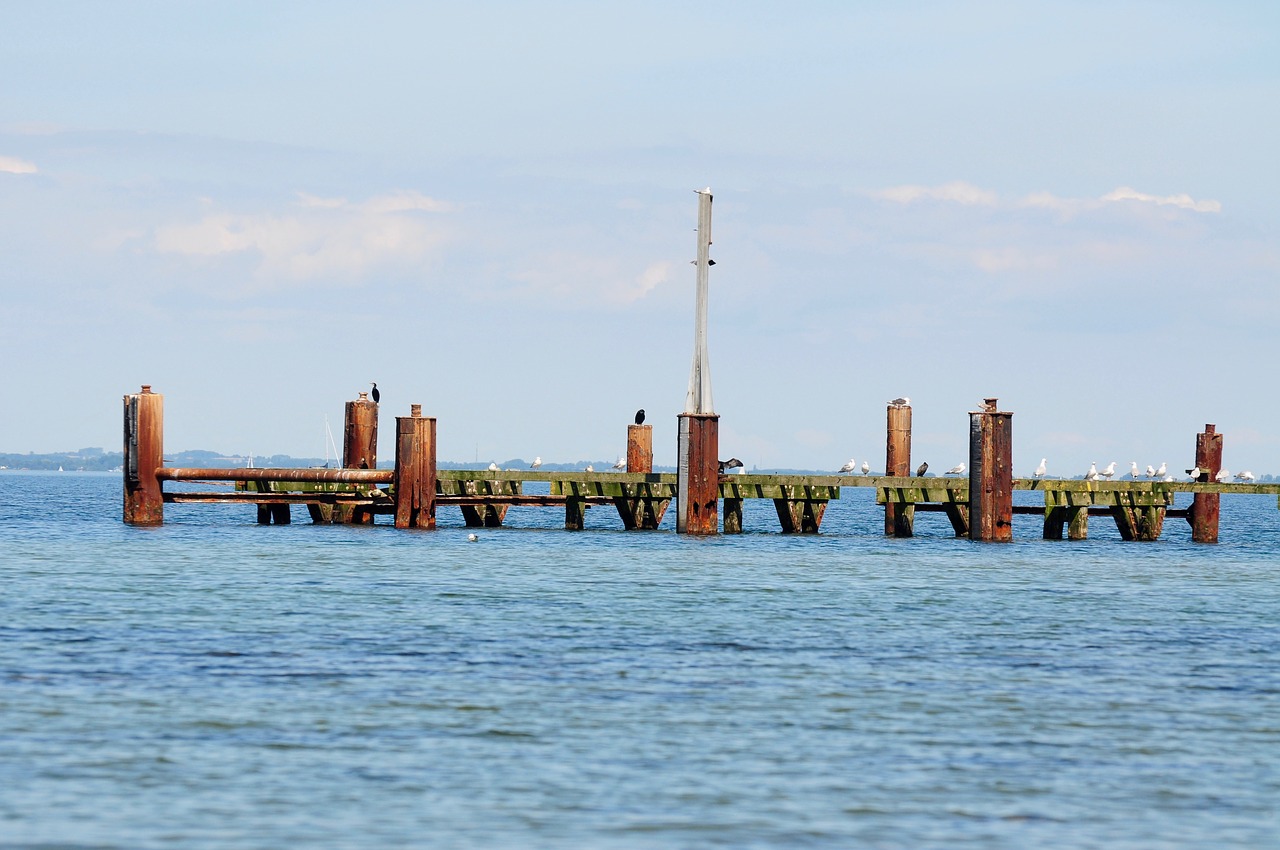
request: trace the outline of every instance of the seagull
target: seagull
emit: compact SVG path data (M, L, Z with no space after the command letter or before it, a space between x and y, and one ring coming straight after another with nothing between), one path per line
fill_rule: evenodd
M488 467L488 471L495 472L500 471L500 467L495 462L491 462Z
M1085 474L1085 479L1090 481L1095 480L1098 476L1098 472L1096 466L1096 462L1092 462L1089 471Z
M372 386L371 397L375 404L380 401L380 392L377 387L376 382L371 382Z
M1047 459L1043 457L1033 474L1033 478L1040 478L1044 477L1047 471Z
M896 406L910 406L910 401L909 397L904 396L893 399L887 403Z
M845 474L852 473L856 468L856 460L853 457L838 470L838 474Z
M1158 469L1154 472L1155 477L1163 479L1166 475L1167 469L1167 464L1164 462L1162 462Z
M1220 483L1226 483L1231 479L1231 474L1228 469L1222 468L1215 476L1215 480Z
M1251 482L1255 480L1254 474L1250 470L1245 470L1234 474L1236 479L1243 482Z
M948 475L955 475L964 474L966 467L963 462L958 465L948 470L945 474Z
M627 464L625 456L620 455L615 463L612 468L616 470L622 470L626 468Z
M1148 479L1153 479L1156 475L1156 470L1152 465L1148 464L1146 468L1146 472L1145 474Z
M869 474L870 470L870 466L869 461L864 460L860 468L861 472L864 476Z
M1131 461L1131 467L1130 474L1131 478L1136 480L1140 476L1140 472L1137 465L1136 461Z
M642 408L636 412L634 421L636 425L643 425L645 418L645 410Z
M1113 461L1103 470L1099 474L1100 476L1109 480L1114 476L1116 469L1116 462Z
M743 466L743 462L735 457L732 457L728 460L719 461L719 474L725 474L728 469L738 468Z
M584 471L589 473L594 472L594 470L593 465L589 464L585 467Z
M928 462L922 462L916 469L915 477L924 477L928 469Z
M1201 474L1202 470L1198 466L1186 471L1192 481L1198 480Z
M480 539L476 533L469 533L467 538L469 542L476 542Z
M542 463L540 456L536 456L533 462L530 467L532 469L539 469Z

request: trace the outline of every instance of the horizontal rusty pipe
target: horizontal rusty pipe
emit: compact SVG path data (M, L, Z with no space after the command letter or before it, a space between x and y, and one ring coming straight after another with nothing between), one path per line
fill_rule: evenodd
M393 470L357 469L268 468L168 468L162 467L155 470L158 480L181 481L274 481L367 484L390 484L393 480Z

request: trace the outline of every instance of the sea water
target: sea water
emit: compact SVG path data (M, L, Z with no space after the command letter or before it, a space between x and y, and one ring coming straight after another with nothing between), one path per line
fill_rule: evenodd
M0 848L640 847L1129 848L1280 847L1280 515L1273 497L1224 497L1221 544L1191 545L1185 521L1171 518L1159 543L1122 543L1109 519L1093 518L1088 542L1042 542L1037 518L1017 516L1011 545L955 540L943 515L919 515L915 539L888 540L869 490L849 490L828 509L820 536L781 536L770 502L748 502L744 535L699 539L658 532L623 532L611 506L590 509L587 532L566 532L556 509L512 508L506 529L482 529L473 544L456 508L442 508L436 532L311 525L298 507L292 525L258 527L252 506L168 505L163 528L123 526L119 475L0 473Z

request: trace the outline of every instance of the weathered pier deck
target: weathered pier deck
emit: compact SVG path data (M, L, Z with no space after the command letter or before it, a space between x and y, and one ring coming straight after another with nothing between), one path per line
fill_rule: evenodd
M511 506L562 508L566 529L583 530L586 510L592 506L613 505L625 530L658 529L671 502L681 499L681 474L652 472L652 425L628 425L627 471L438 470L435 459L435 419L424 417L416 404L408 417L397 417L396 465L394 470L377 469L377 404L364 396L347 403L343 469L228 469L174 468L162 466L162 398L144 386L142 393L125 396L125 522L141 525L160 524L165 504L241 503L255 506L259 524L289 523L291 505L305 505L315 523L372 523L376 515L392 515L398 528L433 528L438 507L459 507L467 527L502 526ZM678 529L690 533L742 533L743 502L751 498L772 500L782 533L818 534L827 505L848 489L869 489L885 512L886 535L912 537L915 511L945 512L957 537L996 541L1011 539L1013 515L1037 515L1044 539L1085 539L1089 516L1113 518L1123 540L1152 541L1161 537L1166 516L1186 518L1195 541L1216 542L1218 530L1218 500L1222 494L1280 494L1280 483L1223 483L1210 480L1220 469L1222 437L1210 424L1197 438L1198 481L1019 478L1011 477L1011 416L989 400L986 410L971 412L970 472L967 476L722 474L712 448L701 452L697 522ZM887 469L909 469L910 407L889 404ZM231 482L235 490L165 490L165 483ZM1014 490L1042 492L1043 505L1012 505ZM1190 508L1174 508L1176 493L1194 494ZM547 493L525 493L526 483L547 483ZM694 425L714 431L714 416Z

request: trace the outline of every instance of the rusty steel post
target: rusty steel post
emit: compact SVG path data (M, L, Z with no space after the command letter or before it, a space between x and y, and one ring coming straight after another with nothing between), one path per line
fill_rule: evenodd
M912 474L910 462L912 419L912 408L908 405L900 405L889 403L887 410L887 435L885 476L907 477ZM904 538L913 537L914 505L885 502L885 536Z
M163 466L163 395L152 392L150 385L142 385L140 394L124 395L124 430L123 465L124 485L123 522L133 525L159 525L163 523L163 496L161 483L156 471Z
M677 532L695 535L714 535L718 533L719 470L718 447L718 414L681 413L678 417Z
M377 465L378 404L368 399L366 393L360 392L358 400L345 402L345 419L343 457L343 467L350 469L375 469Z
M652 435L652 425L628 425L627 441L626 470L629 473L651 473L653 464Z
M1217 543L1219 537L1220 493L1195 493L1193 497L1191 508L1187 517L1192 529L1192 542ZM1199 482L1213 482L1222 467L1223 435L1216 432L1215 424L1206 424L1204 431L1196 436L1196 466L1200 471Z
M970 486L969 519L970 539L991 542L1008 542L1012 540L1012 499L1013 487L1012 464L1012 413L997 411L997 398L988 398L984 410L970 413Z
M370 400L365 392L359 392L357 400L345 402L343 458L343 467L349 469L375 469L377 464L378 404ZM347 506L334 506L330 521L339 524L373 524L374 514L370 509Z
M436 495L437 475L436 452L436 418L421 416L421 405L413 404L410 417L396 417L397 429L397 443L394 475L395 527L402 529L409 528L434 529L436 524Z

